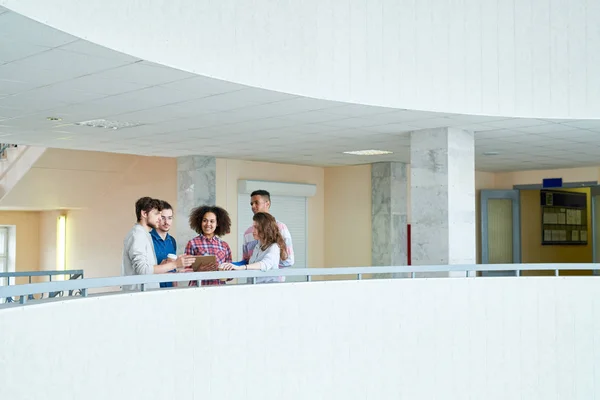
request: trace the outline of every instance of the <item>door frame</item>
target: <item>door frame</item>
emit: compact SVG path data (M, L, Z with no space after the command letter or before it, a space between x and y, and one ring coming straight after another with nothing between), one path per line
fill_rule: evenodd
M520 192L518 189L508 190L485 189L480 191L481 239L481 264L489 264L488 231L488 200L493 199L508 199L512 200L513 213L513 263L517 264L521 263L521 238L520 215Z
M590 197L591 203L589 206L591 210L591 229L592 251L592 262L597 264L600 250L596 245L597 241L596 238L600 233L596 227L595 220L596 222L596 216L600 211L596 209L596 203L594 200L594 196L600 196L600 186L596 185L590 187ZM598 270L593 270L594 275L599 275L600 271Z

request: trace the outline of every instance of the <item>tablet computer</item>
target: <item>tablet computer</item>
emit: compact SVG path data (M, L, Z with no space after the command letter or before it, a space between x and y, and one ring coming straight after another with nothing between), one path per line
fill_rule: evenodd
M212 255L206 256L195 256L195 260L192 266L194 272L217 271L216 256Z

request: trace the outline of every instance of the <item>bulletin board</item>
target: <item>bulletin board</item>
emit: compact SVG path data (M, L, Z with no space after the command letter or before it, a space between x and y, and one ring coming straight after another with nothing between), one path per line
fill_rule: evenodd
M544 190L540 190L542 226L542 245L587 245L588 241L587 210L587 195L582 193Z

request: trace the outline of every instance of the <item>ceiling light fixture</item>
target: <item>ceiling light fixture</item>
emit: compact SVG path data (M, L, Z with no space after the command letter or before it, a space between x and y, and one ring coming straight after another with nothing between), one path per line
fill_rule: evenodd
M342 153L344 154L355 155L370 156L381 155L392 154L394 153L390 151L380 150L358 150L356 151L347 151Z
M484 156L495 156L500 154L499 152L493 151L488 151L483 153Z
M92 120L74 123L77 125L93 127L111 129L115 129L113 130L127 128L143 125L138 122L127 122L111 121L103 119L95 119L97 120Z

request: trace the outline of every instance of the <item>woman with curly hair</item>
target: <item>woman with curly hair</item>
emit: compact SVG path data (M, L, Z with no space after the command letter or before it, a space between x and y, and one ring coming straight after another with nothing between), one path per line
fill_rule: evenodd
M193 209L190 214L189 221L191 229L198 233L198 236L189 241L185 249L185 254L201 256L208 255L215 255L217 264L232 263L232 253L228 244L220 238L222 236L230 232L231 222L228 212L221 207L204 205ZM220 285L227 282L218 280L205 280L201 281L201 285ZM190 283L191 286L197 286L196 281Z
M253 252L247 265L238 266L228 263L220 265L219 268L223 270L257 270L266 271L280 268L279 267L280 260L286 260L288 256L285 242L280 232L275 219L270 213L259 212L253 215L253 236L258 242ZM264 283L279 282L277 277L256 278L256 283Z

